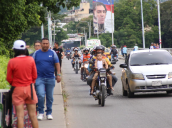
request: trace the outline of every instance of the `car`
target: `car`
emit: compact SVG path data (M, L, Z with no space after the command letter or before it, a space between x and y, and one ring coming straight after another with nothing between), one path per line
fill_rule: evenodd
M111 59L111 55L110 54L111 50L109 48L105 48L105 52L104 53L109 59L110 61Z
M148 92L165 91L168 93L172 93L172 57L170 53L168 51L164 50L154 49L155 50L150 49L152 50L145 50L131 51L127 56L124 64L119 64L122 69L122 74L121 78L122 84L123 96L127 96L127 94L129 98L134 96L134 93L141 92Z

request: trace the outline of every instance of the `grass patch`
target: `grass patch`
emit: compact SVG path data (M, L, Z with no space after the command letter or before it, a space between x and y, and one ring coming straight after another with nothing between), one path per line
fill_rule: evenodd
M65 91L65 84L64 84L63 78L61 78L61 86L62 86L62 96L63 96L63 101L64 101L64 111L65 111L65 114L67 112L67 100L69 95L67 94L67 92ZM62 74L62 73L61 73ZM62 76L62 75L61 76Z
M6 80L7 68L8 61L11 59L5 56L0 56L0 89L9 89L10 88L9 84Z

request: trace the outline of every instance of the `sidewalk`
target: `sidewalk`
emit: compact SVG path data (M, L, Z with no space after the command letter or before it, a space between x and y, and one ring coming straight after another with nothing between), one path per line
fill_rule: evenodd
M46 115L44 115L44 119L42 121L38 121L39 123L39 128L66 128L66 123L64 111L62 92L61 87L61 83L57 83L57 81L54 89L54 96L53 94L54 100L53 105L52 108L53 113L52 111L53 120L48 120L46 119ZM46 106L45 104L45 108L46 110Z

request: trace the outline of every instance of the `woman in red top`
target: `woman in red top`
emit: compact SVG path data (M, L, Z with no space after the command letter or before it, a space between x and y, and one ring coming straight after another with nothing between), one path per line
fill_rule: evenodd
M38 123L36 115L36 104L38 101L37 97L33 84L35 81L37 77L37 72L34 60L32 57L28 56L26 56L26 46L25 42L21 40L18 40L14 42L13 51L14 49L15 54L14 58L10 59L9 63L8 61L7 72L7 80L14 89L12 95L12 102L15 107L17 116L17 122L18 128L23 128L24 126L24 103L25 105L26 103L29 115L29 116L31 120L33 128L38 128Z

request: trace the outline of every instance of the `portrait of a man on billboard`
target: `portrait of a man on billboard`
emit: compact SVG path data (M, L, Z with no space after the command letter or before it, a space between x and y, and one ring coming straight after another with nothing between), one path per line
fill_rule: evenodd
M108 33L106 32L112 33L114 30L114 0L93 0L93 20L94 34L95 34Z
M93 5L93 23L94 31L95 35L98 31L99 35L101 33L105 33L106 30L104 26L106 15L107 11L106 7L103 3L99 2L94 2Z

